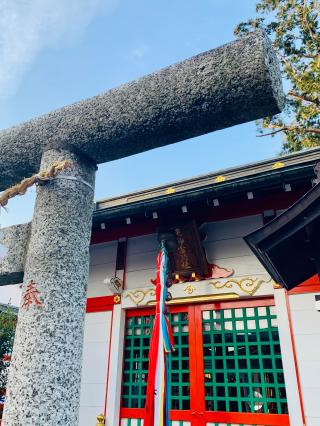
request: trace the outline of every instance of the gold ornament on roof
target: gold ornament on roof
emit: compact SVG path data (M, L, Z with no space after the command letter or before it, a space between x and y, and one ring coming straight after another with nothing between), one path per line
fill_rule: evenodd
M165 193L168 195L175 193L177 191L172 187L170 187L166 189Z
M217 183L224 182L226 179L224 176L220 175L216 177L215 176L214 182Z
M278 169L284 167L285 165L284 163L279 161L279 162L274 163L272 167L272 169Z

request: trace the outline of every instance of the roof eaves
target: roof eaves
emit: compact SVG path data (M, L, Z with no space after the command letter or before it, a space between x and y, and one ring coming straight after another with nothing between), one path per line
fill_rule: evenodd
M267 181L275 178L276 175L281 175L286 174L293 170L303 173L306 169L310 169L310 164L314 164L320 157L320 148L315 148L301 152L245 165L217 171L217 172L203 175L193 178L175 182L128 194L96 202L95 215L104 210L116 210L121 207L127 207L150 202L153 200L159 200L184 194L191 194L206 189L216 189L220 191L235 184L258 178Z

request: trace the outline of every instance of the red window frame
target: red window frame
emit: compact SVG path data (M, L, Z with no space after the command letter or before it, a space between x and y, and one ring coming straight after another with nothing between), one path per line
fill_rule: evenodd
M189 320L189 357L190 379L190 410L170 410L170 420L190 421L192 426L206 426L208 422L221 423L231 423L276 426L281 424L283 426L290 426L289 415L285 414L273 414L209 411L205 411L204 378L203 352L202 321L202 310L215 309L213 310L247 307L270 306L275 306L273 298L268 297L255 300L248 300L219 302L173 306L170 307L171 313L188 312ZM121 405L120 412L120 418L127 418L136 419L144 417L144 409L140 408L123 408ZM126 318L145 315L150 315L155 313L155 308L143 308L134 310L127 311Z

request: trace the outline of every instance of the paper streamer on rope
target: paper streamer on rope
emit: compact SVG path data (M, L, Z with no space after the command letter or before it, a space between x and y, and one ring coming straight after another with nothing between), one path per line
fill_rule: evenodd
M169 403L170 397L168 383L168 353L174 351L172 331L167 316L167 309L166 305L167 295L168 254L164 242L161 242L161 248L157 258L156 295L156 312L151 340L149 355L149 364L148 381L145 410L144 426L169 426Z

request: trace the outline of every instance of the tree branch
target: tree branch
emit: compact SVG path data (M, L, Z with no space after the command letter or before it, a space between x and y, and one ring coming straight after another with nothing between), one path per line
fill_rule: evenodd
M284 131L290 131L300 133L310 133L319 134L320 136L320 129L312 128L304 128L292 126L282 126L284 127L272 126L271 125L266 128L272 129L276 129L274 131L267 133L259 135L256 136L259 137L263 137L277 134L278 133Z
M310 59L317 59L320 55L320 54L313 54L315 55L309 54L299 54L299 56Z
M285 129L279 128L281 129L275 130L275 131L263 134L257 135L257 137L273 136L274 135L278 133L283 131Z
M308 95L300 95L292 91L290 91L289 90L288 95L301 100L312 103L317 104L315 105L320 106L320 98L318 99L313 99Z

